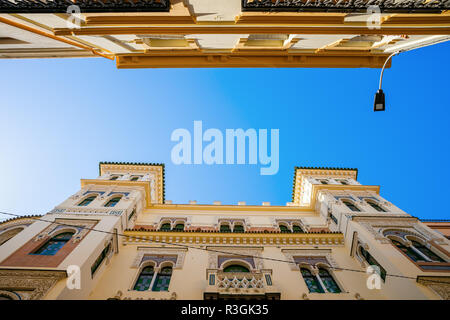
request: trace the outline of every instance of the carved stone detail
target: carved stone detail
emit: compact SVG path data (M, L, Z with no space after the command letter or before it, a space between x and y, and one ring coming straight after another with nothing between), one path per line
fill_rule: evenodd
M446 240L442 237L438 237L433 234L424 228L415 218L403 219L397 219L393 218L387 219L367 219L355 217L354 221L357 222L368 230L378 242L383 243L390 243L390 240L383 235L383 232L387 229L401 229L408 232L415 234L418 236L426 239L426 241L433 241L438 244L446 244Z
M339 271L339 267L337 263L333 257L332 253L330 249L308 249L304 250L300 249L283 249L282 252L290 262L289 265L291 268L291 270L299 270L299 266L297 264L294 259L295 256L299 256L320 257L325 257L328 262L329 266L333 268L335 271Z
M417 282L428 287L429 288L437 294L444 300L450 300L450 277L435 277L419 276Z
M179 269L183 266L186 253L188 249L174 248L156 248L140 247L136 249L138 250L137 254L131 266L133 268L139 268L144 257L144 255L165 255L163 254L172 255L176 255L177 257L174 269Z
M72 241L75 243L81 241L86 235L90 230L92 228L97 224L97 220L87 220L65 219L55 219L52 223L37 235L34 239L34 241L38 241L51 236L57 231L65 228L76 229L76 232L72 238L71 242Z
M0 269L0 290L8 291L11 292L24 291L28 292L28 295L23 295L19 293L17 294L23 299L28 299L33 300L42 299L53 286L60 280L68 276L65 271L30 270L22 270Z
M249 256L253 257L256 269L260 270L264 268L264 262L261 256L263 248L258 247L254 248L237 248L215 247L208 247L208 249L217 250L217 252L213 251L208 251L208 269L219 269L218 260L219 255L229 254L239 256Z

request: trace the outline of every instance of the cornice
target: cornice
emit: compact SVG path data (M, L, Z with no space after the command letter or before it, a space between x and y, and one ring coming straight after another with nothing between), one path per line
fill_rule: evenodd
M340 246L344 244L344 238L342 233L292 233L288 234L284 233L227 233L205 232L171 232L126 230L124 233L125 237L123 239L124 244L142 244L148 242L155 244L161 243L165 245L176 244L190 244L213 245L315 245L334 246L338 245Z

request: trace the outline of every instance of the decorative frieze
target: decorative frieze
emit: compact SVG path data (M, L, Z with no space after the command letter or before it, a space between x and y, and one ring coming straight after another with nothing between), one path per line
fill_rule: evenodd
M336 0L310 0L306 1L300 0L242 0L242 11L260 11L283 12L344 12L348 13L352 12L367 13L368 6L379 6L380 12L387 13L439 13L445 10L449 10L450 6L449 1L443 0L427 1L429 0L409 0L405 1L385 0L346 0L342 1Z
M153 1L141 0L127 1L81 0L74 1L70 0L50 0L46 1L28 0L16 0L15 2L8 0L0 0L0 13L67 13L67 9L70 4L77 5L83 13L101 12L166 12L170 11L170 0L159 0Z
M35 300L42 299L47 293L58 281L67 277L66 271L35 270L0 269L0 292L6 292L12 294L16 297L25 300Z

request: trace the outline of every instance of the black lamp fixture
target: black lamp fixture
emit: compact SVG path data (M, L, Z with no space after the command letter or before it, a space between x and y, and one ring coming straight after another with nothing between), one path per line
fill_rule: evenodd
M400 53L400 51L395 51L397 52L392 53L386 60L382 68L380 78L379 84L379 88L375 95L374 104L374 111L385 111L385 95L382 89L382 80L385 67L389 60L395 55L396 55Z

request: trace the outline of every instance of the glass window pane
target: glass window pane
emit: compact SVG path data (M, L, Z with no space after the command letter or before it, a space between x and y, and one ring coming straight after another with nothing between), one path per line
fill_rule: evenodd
M322 287L316 277L309 270L305 268L301 268L301 273L304 280L308 288L310 293L324 293L324 291Z
M339 287L334 279L328 271L328 270L321 268L319 268L319 275L327 291L333 293L340 293L341 291Z
M161 269L161 270L157 275L154 286L153 287L153 291L168 291L169 286L172 272L172 268L170 267L165 267Z

